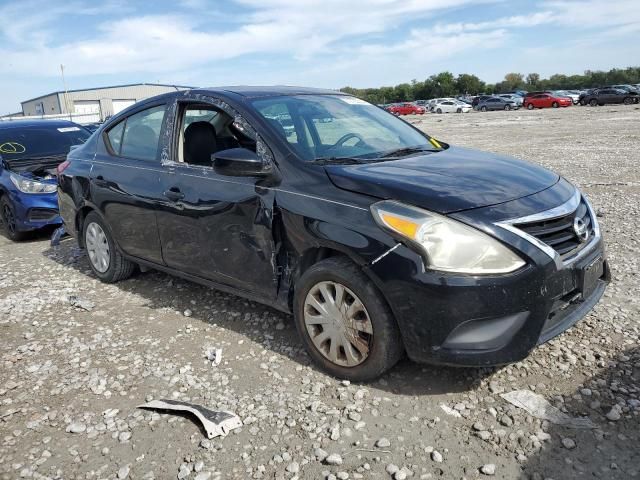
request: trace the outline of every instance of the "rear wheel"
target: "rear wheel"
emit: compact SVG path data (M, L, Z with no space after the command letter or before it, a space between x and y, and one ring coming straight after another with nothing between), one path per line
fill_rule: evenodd
M435 113L442 114L442 112L441 108L439 108L435 111L437 112Z
M114 283L127 278L132 274L135 268L135 264L124 258L117 249L109 228L99 215L94 212L90 212L87 216L84 222L83 229L83 239L91 268L95 275L104 282L109 283Z
M589 105L593 107L597 106L598 105L598 101L596 99L592 99L591 101L590 99Z
M552 104L553 109L554 108L558 108L559 106L559 104L558 103L554 101Z
M527 103L527 108L528 110L532 110L534 109L534 105L530 103L528 105Z
M366 381L378 377L395 365L402 356L404 350L398 327L388 306L378 289L362 272L359 267L346 258L337 257L324 260L310 267L295 285L294 316L298 332L310 356L319 367L334 376L355 381Z
M13 241L20 241L25 239L27 235L26 232L17 231L17 222L14 208L9 199L4 195L0 201L0 213L6 234L9 239Z

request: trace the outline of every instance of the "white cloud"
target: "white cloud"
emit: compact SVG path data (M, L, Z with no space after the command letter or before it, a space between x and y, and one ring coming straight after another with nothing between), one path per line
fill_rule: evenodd
M60 63L66 64L69 75L110 74L128 72L166 72L183 68L198 67L205 63L259 53L273 54L277 53L304 60L326 53L340 41L383 33L402 25L409 17L413 20L427 17L438 11L470 3L473 0L356 0L346 3L341 0L326 0L322 3L309 0L300 0L294 3L287 0L273 0L269 2L253 0L239 0L240 5L248 10L246 23L229 31L216 31L201 25L198 17L189 14L175 15L153 15L127 18L103 23L93 39L86 41L73 41L63 44L23 42L14 34L10 36L15 45L10 48L0 48L0 56L18 73L54 75ZM44 21L39 17L38 25Z

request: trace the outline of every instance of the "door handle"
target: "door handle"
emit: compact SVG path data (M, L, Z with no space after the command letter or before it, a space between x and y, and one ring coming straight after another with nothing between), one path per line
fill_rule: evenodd
M164 192L163 193L164 196L170 200L176 202L184 198L185 195L176 187L173 187L168 190Z
M108 186L108 182L105 180L103 176L97 176L94 181L94 184L99 187L106 187Z

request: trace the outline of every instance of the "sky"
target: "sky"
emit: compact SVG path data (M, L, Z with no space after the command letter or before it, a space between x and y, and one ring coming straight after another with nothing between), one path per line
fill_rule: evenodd
M292 85L338 88L346 86L376 87L423 79L441 71L475 74L487 82L500 81L507 72L538 73L545 77L555 73L573 74L585 71L640 65L640 0L317 0L144 0L0 0L0 57L3 61L0 76L0 114L20 111L20 101L64 89L59 66L64 65L67 88L76 89L141 82L200 86L243 85Z

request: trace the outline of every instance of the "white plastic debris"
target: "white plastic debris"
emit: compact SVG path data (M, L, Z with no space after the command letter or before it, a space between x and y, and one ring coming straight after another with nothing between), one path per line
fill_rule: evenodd
M543 397L528 390L517 390L499 395L505 400L519 408L523 409L533 416L539 419L546 420L552 423L573 428L584 429L596 428L589 418L576 418L569 416L552 405Z
M145 408L159 410L167 410L188 412L196 416L203 426L209 439L219 436L225 436L232 430L242 426L242 422L236 414L228 411L213 411L199 405L175 400L163 399L159 400L153 400L136 408Z
M221 363L222 355L222 348L210 347L206 349L205 354L205 358L212 362L213 366L217 366Z
M444 404L440 404L440 408L447 414L453 416L457 418L461 418L461 414L457 411L450 407Z

